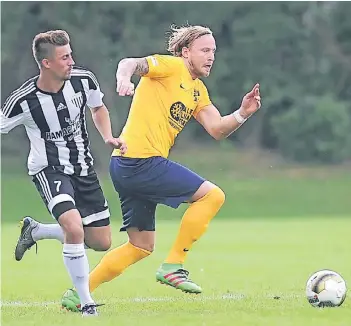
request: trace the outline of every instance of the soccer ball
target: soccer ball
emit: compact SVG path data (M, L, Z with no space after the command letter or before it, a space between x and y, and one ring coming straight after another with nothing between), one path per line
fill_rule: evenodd
M346 284L343 278L337 273L333 271L329 270L320 270L313 274L308 280L306 286L306 294L308 301L312 306L317 307L336 307L341 306L345 299L347 290Z

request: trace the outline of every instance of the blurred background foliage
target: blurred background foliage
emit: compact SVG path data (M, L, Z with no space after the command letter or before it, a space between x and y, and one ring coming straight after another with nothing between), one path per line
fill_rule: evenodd
M239 107L242 97L256 81L261 83L262 109L246 123L244 127L230 137L228 147L236 146L248 151L257 149L277 153L285 159L303 162L339 163L351 159L351 21L349 17L351 4L347 2L135 2L1 2L1 99L2 103L13 89L21 85L26 80L39 72L31 53L31 41L37 33L51 29L64 29L70 34L76 64L87 67L95 73L105 94L105 102L109 108L115 134L120 133L128 114L130 98L119 98L115 92L115 73L118 61L125 57L140 57L155 53L166 53L166 33L172 23L179 25L186 23L206 25L212 29L216 38L218 50L215 63L210 77L204 80L214 103L224 116ZM24 129L19 128L9 136L2 137L3 164L11 166L17 161L25 162L28 146ZM215 144L199 124L191 121L179 138L178 143L186 147L196 141L208 146ZM103 146L95 129L90 127L91 142L97 165L105 164L110 151Z

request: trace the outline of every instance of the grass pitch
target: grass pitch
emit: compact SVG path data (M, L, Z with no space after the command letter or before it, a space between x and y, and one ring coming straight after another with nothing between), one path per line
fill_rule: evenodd
M351 222L348 218L330 218L326 219L252 220L235 219L214 220L209 230L189 255L186 267L191 271L191 278L199 283L204 289L203 294L194 295L185 294L155 282L155 271L167 253L179 223L162 221L158 225L157 249L153 255L128 269L123 275L111 282L103 285L94 292L95 300L107 304L101 308L98 319L82 319L80 315L60 310L59 300L63 292L70 284L61 258L61 246L54 240L39 243L38 256L33 249L27 253L21 262L14 261L13 252L19 229L13 223L4 224L2 230L2 323L7 326L26 325L107 325L252 325L269 326L273 325L348 326L351 319L351 299L349 294L342 307L337 308L317 309L309 305L304 294L305 284L310 274L319 269L329 268L338 271L350 284L351 280L351 266L348 241ZM92 267L103 257L101 253L88 252ZM124 235L115 232L114 247L125 240ZM117 229L118 225L114 223L113 228Z
M190 277L201 285L204 291L201 295L185 294L155 282L155 272L166 256L176 234L181 216L186 206L176 210L162 207L158 208L156 251L148 258L132 266L120 277L99 287L93 294L97 302L105 303L98 318L82 319L80 315L60 310L60 297L71 284L62 260L62 246L54 240L38 242L39 250L36 256L34 248L26 254L21 262L16 262L13 254L19 231L17 223L21 216L30 215L42 221L52 221L29 178L9 173L10 167L3 171L2 179L1 282L2 325L11 326L101 325L106 326L170 326L174 325L209 326L221 325L254 326L351 326L351 300L350 291L342 307L319 309L311 307L305 297L305 283L312 273L321 269L332 269L340 273L351 287L350 231L351 227L350 170L345 168L294 167L288 168L274 165L269 161L251 159L221 151L212 155L205 151L199 151L189 156L177 156L180 161L223 188L227 196L226 203L205 234L189 254L185 267L190 271ZM103 188L112 212L113 248L126 241L126 235L118 232L121 218L118 199L109 180L103 178ZM104 254L88 251L90 266L94 267Z

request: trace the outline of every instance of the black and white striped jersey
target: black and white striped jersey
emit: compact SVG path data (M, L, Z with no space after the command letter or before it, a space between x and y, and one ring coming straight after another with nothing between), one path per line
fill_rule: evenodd
M86 126L85 107L93 108L101 106L103 94L100 90L99 84L94 74L88 70L78 67L73 67L71 74L71 79L67 80L59 92L55 93L44 92L37 87L38 76L30 79L17 89L11 93L1 108L1 120L0 129L1 133L7 133L17 125L24 125L30 141L30 151L28 159L28 165L29 175L34 175L48 166L59 167L65 174L87 175L92 169L93 159L90 152L88 134Z

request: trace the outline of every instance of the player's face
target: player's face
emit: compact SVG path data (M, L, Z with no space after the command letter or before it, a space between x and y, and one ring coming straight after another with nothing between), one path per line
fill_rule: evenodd
M48 61L49 61L50 70L55 77L57 79L63 81L70 79L73 66L75 63L72 57L72 52L71 48L69 44L67 44L67 45L55 47L52 56Z
M189 62L192 68L194 74L198 77L205 77L209 76L212 66L214 62L215 58L216 45L214 37L211 35L204 35L194 41L191 45L189 49Z

